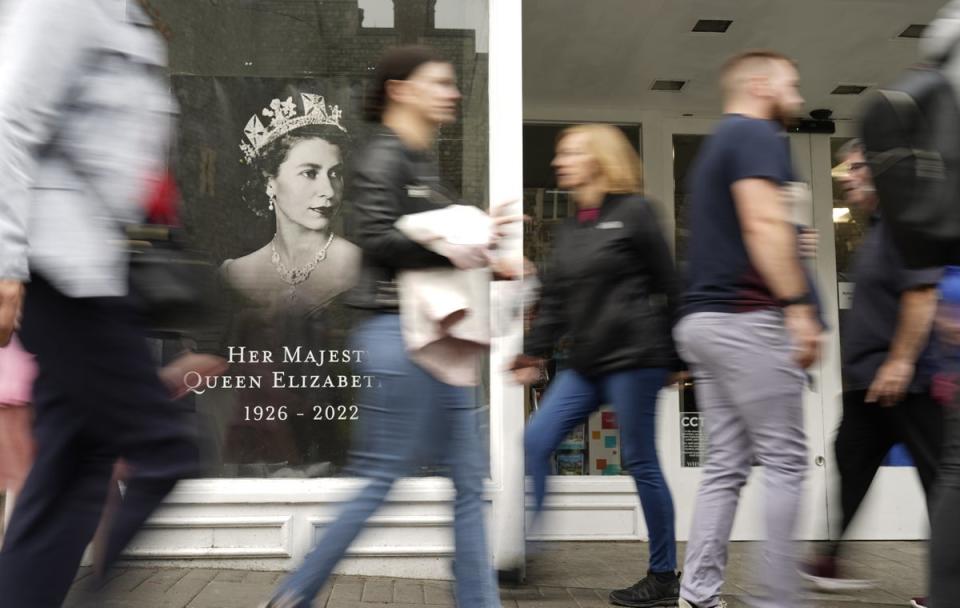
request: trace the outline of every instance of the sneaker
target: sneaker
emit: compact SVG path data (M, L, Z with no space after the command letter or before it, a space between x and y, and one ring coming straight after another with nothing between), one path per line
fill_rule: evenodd
M296 608L303 603L303 598L294 597L289 595L285 595L278 598L274 598L263 604L261 604L259 608Z
M700 607L685 600L683 598L679 598L678 603L678 608L700 608ZM712 608L727 608L728 605L724 599L720 599L718 604L717 604Z
M672 607L677 605L679 598L680 582L676 573L671 573L663 580L651 571L648 575L629 588L612 591L609 595L609 601L616 605L637 608Z
M914 608L927 608L927 597L918 597L911 600L911 606Z
M816 558L801 565L799 569L800 575L819 589L825 591L851 591L869 589L877 586L877 581L866 579L853 579L840 576L835 557L825 555Z

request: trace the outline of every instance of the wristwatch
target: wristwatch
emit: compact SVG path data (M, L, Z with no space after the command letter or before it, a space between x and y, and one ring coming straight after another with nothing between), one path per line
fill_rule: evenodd
M800 295L790 298L782 298L778 299L778 304L783 308L785 308L796 305L812 305L814 302L811 292L807 291Z

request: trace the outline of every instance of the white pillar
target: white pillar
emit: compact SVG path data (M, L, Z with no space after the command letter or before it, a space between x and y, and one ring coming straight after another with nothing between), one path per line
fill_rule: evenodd
M489 0L489 157L491 205L523 198L522 117L522 38L521 3L517 0ZM510 382L502 372L513 350L505 339L495 339L491 352L491 412L490 416L491 450L491 475L494 487L491 537L496 566L501 569L522 567L524 560L524 523L525 513L522 433L524 425L523 388ZM503 312L503 306L514 286L495 283L491 292L492 315ZM522 319L512 321L509 333L515 336L522 335Z

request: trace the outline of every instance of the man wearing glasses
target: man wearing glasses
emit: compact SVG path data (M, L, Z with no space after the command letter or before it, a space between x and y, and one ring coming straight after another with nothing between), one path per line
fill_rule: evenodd
M843 363L843 414L836 441L836 455L841 484L841 538L850 526L879 468L892 447L900 442L906 446L915 464L925 492L929 499L939 458L941 438L941 412L930 391L934 369L930 343L930 331L937 303L936 287L943 269L909 270L892 243L878 211L878 199L862 142L852 139L839 150L836 159L844 164L846 170L839 179L847 203L869 216L869 227L854 260L855 293L852 308L841 329L841 352ZM828 590L847 590L869 586L871 582L843 577L837 565L840 543L831 542L822 554L804 565L803 574L820 588Z

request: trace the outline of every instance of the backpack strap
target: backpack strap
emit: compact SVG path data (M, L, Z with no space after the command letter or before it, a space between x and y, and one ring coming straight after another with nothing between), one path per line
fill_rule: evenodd
M878 89L879 94L883 96L893 109L900 123L900 126L906 130L911 123L919 123L920 129L914 129L910 132L912 136L919 131L924 132L928 132L928 126L925 118L914 98L906 92L886 89ZM916 148L916 141L910 141L911 147Z
M875 178L881 175L898 163L914 155L915 149L904 147L899 147L870 155L871 172Z

